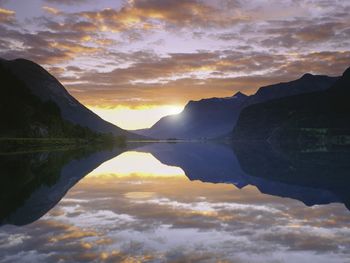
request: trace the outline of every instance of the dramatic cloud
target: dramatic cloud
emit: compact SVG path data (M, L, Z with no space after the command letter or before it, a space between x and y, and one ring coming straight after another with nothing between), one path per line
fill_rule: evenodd
M10 1L3 1L0 11L0 56L10 59L21 57L30 59L42 64L58 77L79 100L88 105L115 107L122 105L140 106L146 104L161 104L178 103L185 104L188 100L214 96L229 96L240 90L247 93L254 93L259 86L295 79L307 72L316 74L339 75L350 65L350 4L346 1L283 0L244 1L234 0L148 0L116 1L104 0L97 3L81 0L39 0L38 10L27 15L23 10L24 6Z
M91 0L43 0L49 3L52 3L64 5L68 5L83 4L88 2Z
M140 28L145 30L162 28L162 26L173 27L173 26L194 28L199 27L221 27L230 26L247 18L236 12L224 12L218 7L222 1L217 1L217 6L210 5L200 1L194 0L181 0L177 1L167 0L138 0L136 1L130 1L129 4L119 10L109 8L100 11L84 12L77 15L85 17L97 23L102 30L119 31L123 31L132 28Z
M144 59L141 53L118 55L134 63L126 68L118 68L106 73L94 72L75 72L77 77L62 79L72 91L75 94L91 105L96 105L93 99L89 99L89 94L100 94L99 104L106 106L115 104L130 105L148 102L150 104L161 104L168 100L174 103L186 103L187 100L218 96L215 94L222 94L222 96L231 96L239 90L249 94L254 93L257 88L273 83L295 79L301 77L305 72L338 75L349 65L350 57L350 52L318 52L306 54L294 55L292 59L283 55L272 55L261 52L235 52L224 50L226 51L187 53L175 53L165 57L160 57L155 54L144 54ZM92 83L100 83L98 87ZM269 73L264 71L269 68ZM132 102L130 98L135 98ZM137 98L143 98L143 101Z

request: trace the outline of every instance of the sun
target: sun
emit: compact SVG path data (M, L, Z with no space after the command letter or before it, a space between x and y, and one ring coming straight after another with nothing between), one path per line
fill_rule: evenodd
M168 110L168 114L171 115L178 114L182 112L184 108L183 106L179 106L175 105L176 106L169 106Z
M134 108L126 106L119 106L114 108L92 107L87 107L105 120L110 122L124 129L131 130L149 128L162 118L168 115L172 115L180 113L184 108L184 106L178 105L145 105L138 107Z

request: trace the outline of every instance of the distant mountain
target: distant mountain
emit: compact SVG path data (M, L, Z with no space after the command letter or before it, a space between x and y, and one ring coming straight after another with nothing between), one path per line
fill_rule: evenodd
M332 143L346 143L350 137L350 67L344 73L329 89L278 99L263 103L252 105L246 108L242 111L236 126L233 132L233 138L237 140L268 140L282 143L313 140L319 142L332 140Z
M7 101L12 100L14 109L18 109L18 112L6 112L5 114L12 116L12 122L17 122L15 117L20 112L31 115L32 120L34 123L39 112L39 106L40 102L49 105L48 107L54 108L58 107L59 112L63 119L73 124L88 128L95 132L102 133L111 133L115 135L124 135L128 137L134 137L135 135L105 121L84 106L71 96L60 82L43 68L37 64L28 60L22 59L10 60L0 59L0 69L1 77L0 79L2 96L1 100ZM32 103L30 107L27 105L28 100L28 96L31 96L30 100L35 100L39 99L41 101L36 103L35 108ZM45 109L41 108L41 117L46 118L48 122L51 119L44 116L46 112L47 106ZM16 93L13 89L20 89L22 92ZM24 98L23 91L25 91L27 98ZM6 97L3 95L12 96L12 98ZM27 111L28 106L31 111ZM38 114L32 114L34 111ZM12 90L13 92L6 92Z
M164 117L155 124L149 129L138 130L133 132L143 135L159 139L177 138L178 139L190 139L213 138L224 136L231 133L241 112L242 109L250 105L284 97L326 89L330 87L339 78L319 75L305 74L300 78L290 82L280 83L260 88L254 95L248 96L238 92L234 96L226 98L219 98L203 99L199 101L190 101L181 113L176 115L172 115Z
M250 105L269 101L274 99L286 97L300 94L313 92L315 91L324 90L332 86L340 77L331 77L323 75L313 75L309 73L306 73L299 79L288 82L284 82L263 87L259 88L257 92L252 96L250 98L246 106Z
M237 118L241 108L244 104L248 97L242 93L238 93L233 96L225 98L219 98L203 99L199 101L191 101L186 105L184 109L180 114L167 116L161 119L149 129L140 130L134 131L135 133L159 139L177 138L178 139L191 139L212 138L226 133L233 128L234 123Z

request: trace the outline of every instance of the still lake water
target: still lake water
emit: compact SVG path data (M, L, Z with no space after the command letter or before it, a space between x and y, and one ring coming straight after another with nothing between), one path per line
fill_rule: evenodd
M350 152L338 149L276 150L267 145L237 145L202 143L153 144L132 145L125 149L112 149L101 151L74 151L0 156L2 179L0 202L0 262L309 262L350 262Z

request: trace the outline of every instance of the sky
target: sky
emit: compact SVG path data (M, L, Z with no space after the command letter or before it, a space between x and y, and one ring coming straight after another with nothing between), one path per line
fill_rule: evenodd
M161 116L180 112L189 100L198 100L203 98L231 96L238 91L251 95L261 86L295 79L307 72L315 74L340 75L350 64L350 1L346 0L186 0L28 0L0 0L0 57L11 59L20 57L32 60L43 66L66 86L68 91L82 103L104 118L126 129L150 128Z

